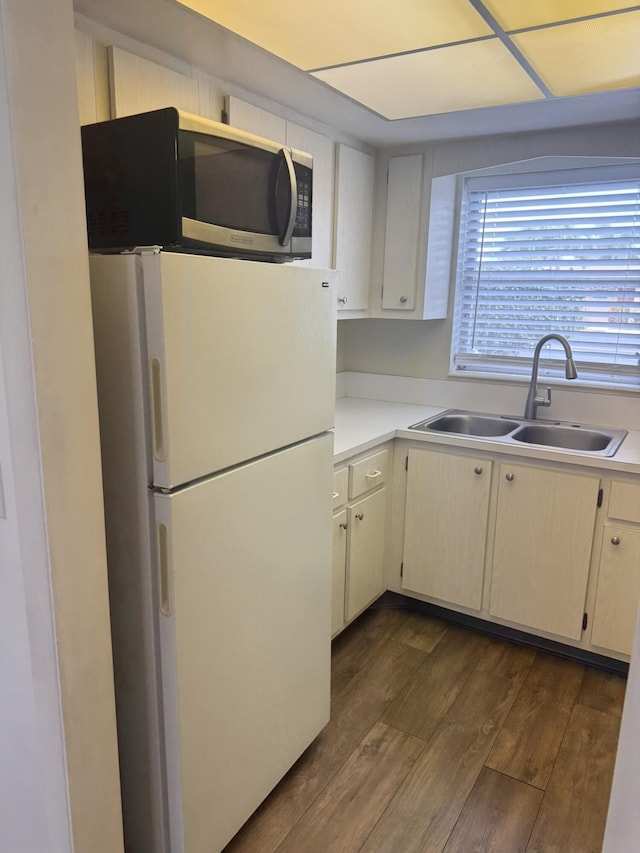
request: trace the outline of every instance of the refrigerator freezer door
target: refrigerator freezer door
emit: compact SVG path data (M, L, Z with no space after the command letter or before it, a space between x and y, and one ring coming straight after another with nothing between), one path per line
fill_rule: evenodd
M170 820L173 852L210 853L226 844L329 719L332 434L326 434L188 487L170 496L158 494L154 497L160 552L161 596L161 639Z
M332 428L335 397L335 300L328 271L192 255L163 254L138 257L143 273L154 453L154 484L169 488L315 435Z

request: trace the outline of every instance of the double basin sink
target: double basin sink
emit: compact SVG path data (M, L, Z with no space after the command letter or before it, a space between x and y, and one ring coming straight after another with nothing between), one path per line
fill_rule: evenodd
M560 422L539 422L507 416L484 414L455 410L449 410L438 415L410 426L409 429L422 432L431 432L494 440L504 443L516 443L549 448L574 451L601 456L613 456L627 434L627 431Z

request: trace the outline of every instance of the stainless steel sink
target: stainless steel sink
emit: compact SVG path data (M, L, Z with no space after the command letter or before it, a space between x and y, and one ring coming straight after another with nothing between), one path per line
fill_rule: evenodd
M424 432L443 433L468 438L474 438L506 443L528 444L561 450L603 456L613 456L628 433L624 430L594 427L568 423L534 421L515 417L477 413L458 410L450 410L410 426L409 429Z
M448 412L433 419L429 419L418 424L411 426L410 429L422 431L433 431L481 437L502 436L512 432L520 423L496 416L459 412Z
M512 435L513 440L528 444L532 444L580 451L605 455L613 455L626 435L626 431L593 429L576 425L542 424L538 423L520 427Z

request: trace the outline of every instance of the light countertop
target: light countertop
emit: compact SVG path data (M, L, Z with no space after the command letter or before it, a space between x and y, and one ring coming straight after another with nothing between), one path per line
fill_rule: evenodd
M443 407L404 404L352 397L343 397L336 400L334 451L334 461L337 463L388 440L399 438L470 449L482 452L500 453L543 461L577 465L628 473L640 473L640 431L630 431L613 457L600 456L581 452L503 442L496 438L490 439L410 431L407 427L447 410Z

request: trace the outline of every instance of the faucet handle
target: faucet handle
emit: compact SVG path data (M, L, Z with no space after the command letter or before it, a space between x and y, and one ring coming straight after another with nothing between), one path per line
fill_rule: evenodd
M534 397L535 406L549 407L551 404L551 388L547 386L546 391L546 397L538 394Z

